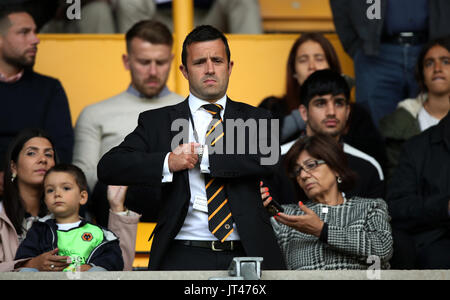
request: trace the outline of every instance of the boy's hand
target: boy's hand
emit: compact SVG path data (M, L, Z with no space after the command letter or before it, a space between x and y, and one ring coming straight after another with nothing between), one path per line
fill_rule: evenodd
M92 266L88 264L83 264L85 265L81 265L80 268L80 272L85 272L92 268Z
M58 272L64 269L69 266L70 262L70 257L66 256L57 256L58 248L44 253L27 261L23 266L24 267L37 269L42 272L44 271L51 272Z

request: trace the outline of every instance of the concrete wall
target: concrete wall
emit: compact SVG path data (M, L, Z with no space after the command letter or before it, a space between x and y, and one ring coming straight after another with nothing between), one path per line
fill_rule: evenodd
M170 272L158 271L138 271L134 272L101 272L79 273L79 277L75 277L76 273L69 277L66 273L53 273L49 272L35 273L22 273L12 272L0 273L0 280L74 280L78 279L85 280L207 280L213 277L226 277L229 275L224 271L174 271ZM365 280L372 279L371 276L376 275L370 271L263 271L261 280ZM384 270L379 273L379 280L450 280L450 270L413 270L409 271L403 270Z

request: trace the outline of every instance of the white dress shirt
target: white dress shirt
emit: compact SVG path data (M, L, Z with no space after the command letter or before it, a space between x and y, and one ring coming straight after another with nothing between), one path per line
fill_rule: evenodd
M204 147L203 155L200 164L200 168L196 167L188 171L191 196L190 203L187 215L183 225L179 232L175 238L177 240L201 240L212 241L218 239L208 230L208 213L200 210L194 209L194 203L197 197L207 199L205 185L204 173L210 173L209 168L209 160L207 147ZM189 106L195 127L200 141L196 141L193 133L192 122L189 122L189 143L194 142L204 145L207 129L213 117L210 113L205 110L202 106L211 103L200 99L191 94L189 96ZM172 182L173 174L169 169L168 162L169 152L165 158L163 169L163 177L162 182ZM234 230L231 235L227 238L227 241L236 240L240 240L240 238L235 224L233 224ZM221 118L223 118L226 107L226 95L215 103L222 105Z
M419 112L418 117L418 119L420 127L421 132L422 132L429 128L438 124L440 120L436 118L430 114L428 112L424 107L422 107Z

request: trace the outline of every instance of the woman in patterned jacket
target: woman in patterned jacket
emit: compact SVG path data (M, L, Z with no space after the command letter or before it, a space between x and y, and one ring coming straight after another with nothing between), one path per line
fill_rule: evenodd
M392 255L392 247L393 243L387 207L384 199L371 199L355 197L346 200L344 192L350 189L355 179L355 174L347 167L345 154L342 149L331 137L311 136L299 139L286 156L286 166L289 174L295 182L300 202L296 205L282 205L284 212L277 213L272 220L272 224L289 269L302 270L323 269L327 270L344 269L367 269L370 265L384 269L389 268L388 262ZM272 200L267 188L261 187L262 198L266 207Z

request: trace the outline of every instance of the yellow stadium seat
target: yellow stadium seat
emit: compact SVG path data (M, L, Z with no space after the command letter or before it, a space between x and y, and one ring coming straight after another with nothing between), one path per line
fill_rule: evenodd
M148 268L149 255L153 237L150 241L148 240L156 225L156 223L152 223L140 222L137 227L136 250L135 259L133 263L133 268L137 269Z
M329 0L259 0L261 13L263 24L263 28L265 32L335 32L331 9L329 5Z
M126 52L124 35L77 35L65 34L55 35L43 34L38 36L41 41L35 67L36 72L57 78L61 81L68 96L72 117L72 121L74 125L82 109L88 105L95 103L113 96L126 90L130 82L130 74L125 69L122 62L122 55ZM285 88L286 62L290 48L299 34L262 34L260 35L227 35L232 53L231 58L235 62L230 80L229 89L227 93L230 98L256 106L266 97L271 95L283 96ZM353 61L344 51L336 33L324 34L335 47L345 74L354 76ZM189 90L176 90L176 72L180 72L174 62L168 81L168 88L185 97L189 94ZM176 53L181 49L174 49Z

